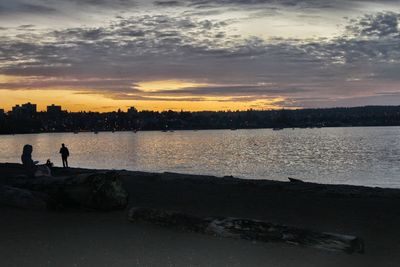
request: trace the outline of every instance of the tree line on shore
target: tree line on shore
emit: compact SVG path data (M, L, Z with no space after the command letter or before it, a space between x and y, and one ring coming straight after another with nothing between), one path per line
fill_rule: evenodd
M11 113L0 115L0 134L56 132L101 131L172 130L232 129L278 128L335 127L364 126L400 126L400 106L366 106L364 107L315 109L281 110L267 110L225 111L214 112L206 111L199 112L175 111L144 111L124 112L120 111L103 113L93 112L61 112L56 114L44 112L39 112L25 116L16 116Z

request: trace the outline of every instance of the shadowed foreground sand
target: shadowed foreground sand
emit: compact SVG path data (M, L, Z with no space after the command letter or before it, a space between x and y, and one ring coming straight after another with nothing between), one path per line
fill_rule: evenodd
M107 213L74 211L52 212L37 212L4 207L0 207L0 250L1 266L400 266L400 190L388 189L377 189L347 186L332 186L312 184L238 180L239 179L173 174L159 174L119 171L126 187L130 193L130 206L140 206L176 210L202 216L210 215L243 217L259 219L321 231L355 235L364 238L366 249L365 254L348 254L336 252L330 252L278 243L266 243L227 239L178 231L141 223L137 224L130 223L126 217L127 211L111 212ZM0 164L0 177L5 178L15 174L14 165ZM64 175L91 171L79 169L64 170L56 168L55 175Z

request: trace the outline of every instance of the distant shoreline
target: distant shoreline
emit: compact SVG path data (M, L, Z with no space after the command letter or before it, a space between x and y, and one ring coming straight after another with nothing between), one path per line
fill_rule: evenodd
M90 133L94 134L95 132L100 133L119 133L130 132L134 133L143 132L163 132L163 130L139 130L135 131L131 130L117 130L113 131L107 130L101 130L97 131L49 131L28 132L18 133L0 133L0 136L9 135L7 136L20 135L39 134L62 133L71 133L75 134L84 133ZM281 128L277 130L297 130L312 129L335 128L378 128L382 127L386 128L395 127L400 127L400 123L399 125L365 125L335 126L313 127L293 127ZM227 128L214 128L192 129L180 129L168 131L165 132L170 132L193 131L207 131L218 130L225 131L248 130L274 130L274 127L269 127L265 128L237 128L233 129Z
M0 133L14 134L23 133L55 132L104 131L120 131L124 130L131 131L158 130L163 131L186 130L221 129L257 129L272 128L278 130L284 128L305 128L338 127L379 126L400 126L400 106L371 106L344 108L328 108L285 110L258 110L236 111L206 112L168 111L159 112L153 111L137 111L133 106L126 112L121 111L104 113L88 112L67 112L62 110L45 112L37 112L34 104L27 103L26 108L22 108L6 113L0 113Z

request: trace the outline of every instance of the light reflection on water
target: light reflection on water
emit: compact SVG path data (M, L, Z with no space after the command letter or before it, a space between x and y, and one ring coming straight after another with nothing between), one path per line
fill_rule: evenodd
M70 166L106 169L122 169L161 172L167 171L184 173L207 174L219 176L230 175L243 178L286 180L288 176L318 183L337 183L389 187L400 187L400 127L362 127L354 128L288 129L280 131L273 131L269 129L247 130L222 130L162 132L149 132L83 133L76 134L70 133L37 134L6 136L0 136L0 162L19 162L23 144L32 144L34 148L33 158L42 162L49 158L59 166L61 161L58 151L62 142L67 145L71 153Z

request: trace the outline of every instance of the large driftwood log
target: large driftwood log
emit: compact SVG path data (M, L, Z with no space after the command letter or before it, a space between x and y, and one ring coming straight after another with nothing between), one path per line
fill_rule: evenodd
M28 190L7 186L0 186L0 204L2 205L20 208L27 209L39 210L43 210L47 208L48 195L45 194L34 192Z
M270 241L281 242L326 250L337 251L343 251L347 253L364 253L364 242L359 238L354 236L321 232L317 232L289 226L276 224L258 220L246 219L227 217L212 217L202 218L182 213L145 208L139 208L135 207L129 211L128 217L131 222L143 221L148 222L165 227L169 227L186 231L213 235L223 237L268 242Z
M79 175L72 177L60 177L56 178L48 177L36 178L32 179L26 178L19 178L11 179L7 182L10 186L36 192L47 194L49 197L46 202L49 208L53 208L57 209L69 207L76 207L97 210L113 210L125 208L128 202L128 194L123 185L117 173L113 172L107 172L105 173L96 173Z

